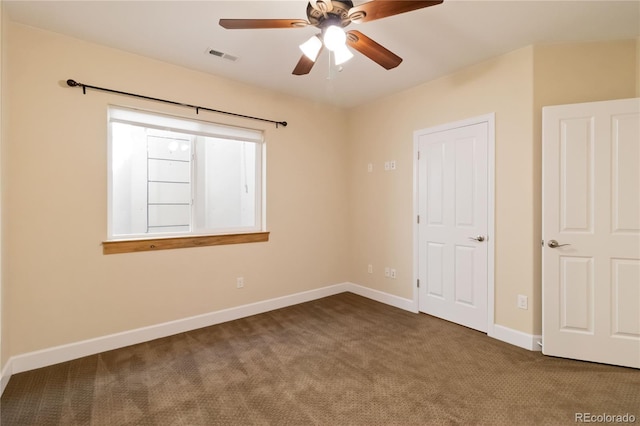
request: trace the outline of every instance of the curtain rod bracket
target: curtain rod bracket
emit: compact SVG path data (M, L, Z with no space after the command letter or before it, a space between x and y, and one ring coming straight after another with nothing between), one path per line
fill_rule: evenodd
M254 120L272 123L278 128L279 124L285 127L289 124L285 121L278 121L229 112L193 105L157 98L126 92L89 85L77 82L72 79L68 79L66 82L68 86L73 87L81 86L84 94L86 94L86 88L107 92L128 96L176 105L185 107L194 108L198 115L200 110L202 110L244 118Z
M81 86L84 94L86 95L86 89L85 85L78 83L74 80L72 79L68 79L67 81L67 85L71 87L74 87Z

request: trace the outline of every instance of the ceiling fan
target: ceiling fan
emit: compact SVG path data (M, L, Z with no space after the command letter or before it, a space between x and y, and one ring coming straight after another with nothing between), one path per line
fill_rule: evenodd
M318 56L324 47L331 51L335 64L339 65L350 59L354 55L348 50L347 45L361 53L388 70L396 67L402 62L401 58L357 30L346 31L342 29L352 23L363 23L439 4L444 0L421 1L415 0L372 0L354 7L352 0L310 0L306 12L309 21L301 19L220 19L219 24L226 29L263 29L302 28L310 25L319 28L322 32L313 36L299 47L304 52L292 73L296 75L304 75L310 72Z

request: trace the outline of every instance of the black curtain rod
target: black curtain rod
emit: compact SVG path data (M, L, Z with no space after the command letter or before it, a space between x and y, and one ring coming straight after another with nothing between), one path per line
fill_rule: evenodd
M245 115L224 111L178 102L131 93L115 90L89 85L77 82L69 78L66 82L69 87L82 87L83 91L83 94L86 94L86 89L92 89L107 92L149 100L171 104L195 109L197 115L201 109L202 110L234 116L254 120L272 123L276 124L276 128L280 125L287 127L287 121L278 121Z

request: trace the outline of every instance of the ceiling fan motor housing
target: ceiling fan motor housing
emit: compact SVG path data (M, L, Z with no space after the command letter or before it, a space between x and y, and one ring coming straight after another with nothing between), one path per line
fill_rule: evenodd
M322 29L330 25L336 25L341 27L345 27L351 23L348 15L349 11L353 6L353 2L350 0L327 0L323 1L316 1L314 6L310 1L307 7L307 16L310 24ZM330 8L321 3L323 3L330 3ZM323 6L327 11L323 10Z

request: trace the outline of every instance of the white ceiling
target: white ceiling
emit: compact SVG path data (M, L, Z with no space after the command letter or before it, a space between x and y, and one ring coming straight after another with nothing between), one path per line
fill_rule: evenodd
M317 32L317 28L244 30L225 30L218 25L219 18L291 18L306 19L306 0L164 1L22 1L2 1L11 20L251 84L323 102L349 107L441 77L463 67L530 44L628 39L640 37L640 1L521 1L473 1L445 0L443 4L358 25L357 29L404 59L397 68L387 71L359 53L339 71L330 72L327 52L323 53L308 76L295 76L291 73L301 54L297 46ZM239 57L236 63L207 54L210 48ZM352 23L347 29L357 27Z

